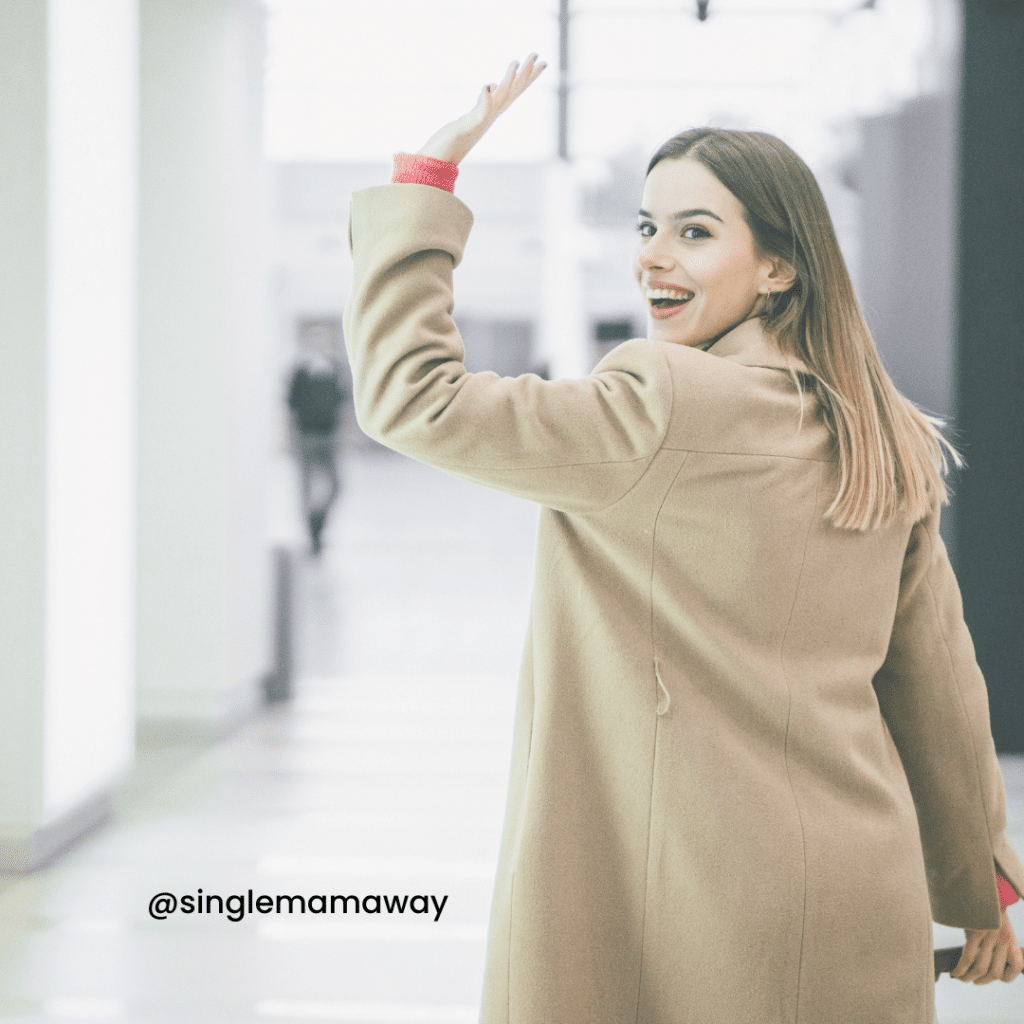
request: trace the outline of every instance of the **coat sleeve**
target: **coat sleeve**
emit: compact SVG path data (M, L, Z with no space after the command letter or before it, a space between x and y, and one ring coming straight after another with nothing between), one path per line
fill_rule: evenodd
M1024 884L1024 866L1007 841L1005 791L991 733L987 691L963 615L960 592L939 533L939 514L937 508L912 528L905 558L896 615L887 657L874 682L880 707L901 757L915 802L924 853L933 917L939 923L961 928L990 929L999 927L999 899L995 872L999 870L1019 892Z
M388 184L353 193L349 225L354 280L345 313L344 332L353 375L353 404L360 427L371 437L396 450L451 473L568 512L595 511L613 504L638 481L656 454L667 432L672 404L672 381L666 357L659 344L637 339L616 348L588 378L549 382L533 374L507 379L490 372L470 374L463 368L464 347L453 318L453 270L461 260L473 215L459 199L444 191L421 184Z

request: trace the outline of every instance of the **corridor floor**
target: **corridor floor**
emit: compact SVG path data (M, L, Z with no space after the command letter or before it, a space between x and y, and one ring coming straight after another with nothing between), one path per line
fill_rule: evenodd
M354 450L347 455L342 496L320 560L301 555L297 571L298 671L293 700L271 708L217 744L146 746L115 821L33 876L3 879L0 894L0 1018L13 1021L252 1022L345 1021L354 1024L469 1024L477 1020L488 910L506 786L516 679L529 602L536 510L530 505L453 479L390 453ZM940 1024L1023 1024L1024 982L978 987L942 979L936 989ZM1024 758L1005 758L1012 840L1024 852ZM177 911L158 921L149 912L150 898L161 892L177 897ZM936 927L936 945L960 944L963 932ZM202 890L210 912L185 914L184 897L197 898ZM334 914L320 912L332 895L358 897L361 905L337 900ZM1024 936L1024 912L1012 908L1017 936ZM261 914L260 896L275 907Z

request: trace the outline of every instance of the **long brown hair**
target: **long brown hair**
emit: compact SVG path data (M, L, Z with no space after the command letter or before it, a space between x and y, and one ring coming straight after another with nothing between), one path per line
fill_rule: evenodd
M934 503L948 504L946 448L958 468L964 461L939 431L944 422L923 412L897 391L883 366L857 300L820 187L804 161L780 139L765 133L701 127L685 131L665 142L652 157L647 173L661 160L687 157L704 165L740 202L760 255L782 259L796 271L796 281L786 292L771 295L762 315L766 330L775 338L784 354L801 359L815 375L813 386L838 449L840 469L839 491L824 516L837 527L864 531L887 523L904 505L916 521L926 515ZM791 367L791 375L802 397L801 378Z

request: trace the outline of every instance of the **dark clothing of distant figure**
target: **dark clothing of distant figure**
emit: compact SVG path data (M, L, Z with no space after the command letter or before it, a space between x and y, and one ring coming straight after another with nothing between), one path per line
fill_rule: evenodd
M341 408L348 395L336 368L325 360L324 369L301 365L293 373L289 387L288 404L292 412L297 433L302 475L302 494L304 513L308 523L313 551L319 553L321 546L321 536L330 508L340 489L336 449ZM314 495L314 477L322 477L327 485Z

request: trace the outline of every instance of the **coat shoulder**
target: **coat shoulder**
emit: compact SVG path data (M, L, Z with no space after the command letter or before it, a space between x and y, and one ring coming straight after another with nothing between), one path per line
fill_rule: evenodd
M774 455L832 462L838 457L813 388L798 389L788 371L770 366L752 366L687 346L645 339L634 339L623 343L606 356L598 368L665 374L672 403L670 425L664 440L664 447L721 453Z

